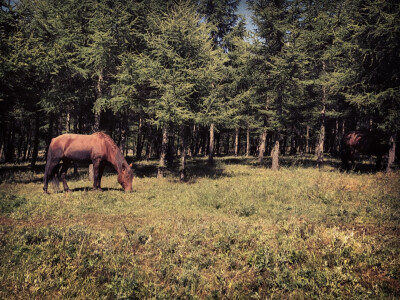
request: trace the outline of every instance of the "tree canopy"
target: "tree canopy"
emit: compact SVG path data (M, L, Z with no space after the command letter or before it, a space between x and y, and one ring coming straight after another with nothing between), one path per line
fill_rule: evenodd
M168 162L179 156L209 155L234 154L258 155L261 162L266 152L272 156L272 168L279 169L279 157L288 154L314 153L321 164L325 154L339 155L340 140L345 132L362 128L379 132L383 142L395 146L400 126L400 53L400 6L398 1L324 0L316 1L294 0L250 0L246 2L256 29L254 33L246 30L246 23L238 13L239 0L203 1L186 1L28 0L10 1L2 0L0 12L0 81L0 154L3 161L30 160L34 166L40 150L46 150L52 137L66 132L85 133L101 130L108 132L126 154L131 153L137 158L160 158L160 168L165 169Z

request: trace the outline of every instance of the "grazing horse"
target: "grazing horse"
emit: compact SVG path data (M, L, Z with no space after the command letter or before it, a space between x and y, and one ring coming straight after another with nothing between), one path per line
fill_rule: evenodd
M132 188L133 172L130 164L129 166L120 150L113 140L106 134L102 132L97 132L91 135L69 134L64 134L52 139L48 150L47 161L45 169L43 191L47 193L49 179L57 177L60 161L63 162L60 173L63 182L64 192L69 190L66 180L66 174L68 169L73 161L88 163L93 163L94 182L93 187L94 190L101 190L100 184L104 169L107 162L111 163L114 167L118 174L118 181L126 192L131 192Z
M342 168L349 171L349 164L348 162L350 159L352 168L356 167L355 166L355 153L359 153L367 155L377 155L376 166L377 170L381 169L382 158L389 150L389 144L381 144L379 135L377 133L364 130L359 131L352 131L344 135L342 139Z

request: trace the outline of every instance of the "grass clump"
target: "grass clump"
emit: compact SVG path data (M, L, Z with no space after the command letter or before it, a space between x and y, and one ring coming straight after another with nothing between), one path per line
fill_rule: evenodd
M204 159L191 160L188 164L190 178L188 183L180 183L173 168L162 181L155 178L156 162L137 163L133 193L124 193L117 183L116 174L110 173L103 178L104 192L90 191L91 183L82 176L75 176L69 183L72 192L43 195L40 181L26 182L5 180L1 183L0 248L0 298L86 298L137 299L160 298L166 299L189 298L211 299L290 298L330 299L337 298L396 298L400 296L400 258L399 198L400 174L366 173L342 173L326 165L323 171L301 164L301 159L296 158L277 173L256 164L254 159L240 158L217 159L215 166L208 166ZM12 170L8 166L6 175L13 179Z
M27 202L25 198L20 196L16 196L12 194L8 194L6 193L0 192L0 213L3 214L9 214L13 212L16 209L23 205Z

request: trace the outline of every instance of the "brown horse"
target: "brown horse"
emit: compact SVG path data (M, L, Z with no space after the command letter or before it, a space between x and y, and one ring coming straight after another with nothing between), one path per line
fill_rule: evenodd
M69 134L64 134L52 139L48 150L47 161L45 169L43 191L47 193L49 179L57 177L60 161L63 162L60 173L63 182L64 192L69 190L66 180L66 174L68 169L73 161L78 162L93 163L94 182L93 187L94 190L101 190L100 185L106 162L110 162L118 173L118 181L126 192L131 192L132 188L133 172L130 164L129 166L120 150L113 140L106 134L102 132L97 132L91 135Z
M350 167L348 162L350 159L352 168L356 167L355 166L355 154L358 153L366 155L376 155L377 159L376 164L377 171L381 169L382 158L389 150L389 144L382 144L380 141L380 135L375 132L364 130L358 131L352 131L344 135L342 139L342 168L348 171Z

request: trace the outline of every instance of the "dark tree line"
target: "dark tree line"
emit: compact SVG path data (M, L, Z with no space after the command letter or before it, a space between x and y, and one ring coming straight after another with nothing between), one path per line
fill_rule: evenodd
M101 130L111 135L125 154L133 152L135 159L160 158L159 177L163 176L164 168L178 156L181 160L181 178L185 180L185 161L187 156L208 156L210 163L215 155L256 155L262 162L264 155L272 155L272 169L278 169L280 155L314 153L321 163L326 152L338 156L341 138L346 131L362 128L379 132L383 142L391 145L388 170L393 161L400 124L400 52L400 10L398 1L326 0L250 0L246 2L253 15L252 20L246 20L237 13L239 0L200 1L60 0L2 0L0 23L1 46L0 141L1 161L31 161L33 166L47 148L52 138L63 133L90 133ZM246 22L255 22L255 33L246 31Z

